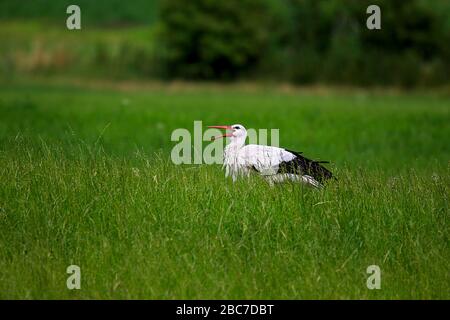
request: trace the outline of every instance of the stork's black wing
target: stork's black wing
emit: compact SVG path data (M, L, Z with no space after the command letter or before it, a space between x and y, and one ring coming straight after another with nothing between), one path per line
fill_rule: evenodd
M296 156L293 160L286 162L281 162L279 165L278 173L289 173L307 175L312 176L316 180L320 182L333 178L333 174L326 168L321 164L330 162L326 161L317 161L311 160L301 155L301 153L285 149Z

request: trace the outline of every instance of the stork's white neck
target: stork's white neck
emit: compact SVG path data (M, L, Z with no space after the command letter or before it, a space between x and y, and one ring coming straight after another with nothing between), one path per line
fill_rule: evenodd
M224 154L224 165L226 173L226 176L231 175L234 181L243 169L238 157L239 150L244 146L246 138L246 134L241 136L235 137L234 136L230 138L230 143L225 147Z
M246 138L246 134L245 136L241 136L235 137L234 136L230 138L230 142L225 148L225 153L228 154L226 153L230 154L235 153L244 146Z

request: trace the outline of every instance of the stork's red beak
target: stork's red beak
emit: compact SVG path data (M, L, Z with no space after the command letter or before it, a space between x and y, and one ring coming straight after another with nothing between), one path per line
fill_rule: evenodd
M233 135L230 133L227 133L217 136L211 138L212 141L221 138L226 137L230 137ZM232 130L232 127L230 126L208 126L208 128L215 128L219 129Z

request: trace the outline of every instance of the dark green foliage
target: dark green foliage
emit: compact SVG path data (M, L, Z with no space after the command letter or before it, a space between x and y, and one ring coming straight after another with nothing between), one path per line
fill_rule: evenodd
M291 48L289 60L293 62L284 76L294 81L303 83L323 81L335 83L368 84L425 85L448 82L449 59L448 50L450 39L449 29L445 25L445 19L434 6L426 6L421 0L403 1L370 1L352 0L346 1L336 0L324 1L302 0L288 0L287 4L291 10L292 27L287 45ZM366 8L371 4L377 4L381 7L382 30L367 30L366 25Z
M188 2L181 0L168 0L161 3L160 17L162 22L161 32L159 37L162 45L161 57L165 63L167 76L202 79L224 79L233 78L252 68L255 64L263 58L270 36L269 24L267 20L269 13L268 8L263 1L255 0L236 0L224 1L202 0Z
M22 1L8 0L0 0L0 19L25 18L29 19L34 18L46 19L65 22L66 16L66 8L72 4L76 4L81 8L83 21L90 25L117 25L134 24L138 23L143 24L151 24L156 20L158 0L135 0L131 1L115 0L53 0L26 0Z
M214 2L205 0L191 1L187 4L178 0L168 0L162 2L161 19L163 30L160 37L164 50L161 56L169 77L198 78L220 78L241 75L256 64L259 77L263 78L287 80L301 83L322 82L367 85L377 84L386 85L434 85L448 82L450 30L445 21L450 15L440 12L447 7L444 1L436 1L432 6L420 0L402 1L337 0L319 1L312 0L256 1L240 1ZM382 13L382 30L370 30L366 29L367 7L372 4L380 5Z

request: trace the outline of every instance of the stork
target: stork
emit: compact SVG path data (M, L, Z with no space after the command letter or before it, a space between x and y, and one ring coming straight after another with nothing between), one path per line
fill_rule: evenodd
M209 128L226 129L226 133L212 138L212 140L225 137L230 137L230 143L225 146L224 153L224 163L225 173L226 177L231 176L234 182L240 176L248 176L251 171L255 171L264 177L270 184L288 181L299 182L312 187L319 188L323 186L323 182L333 177L332 173L321 164L329 162L327 161L317 161L311 160L301 155L302 152L298 152L272 146L257 145L253 144L245 145L247 134L245 127L239 124L228 126L209 126Z

